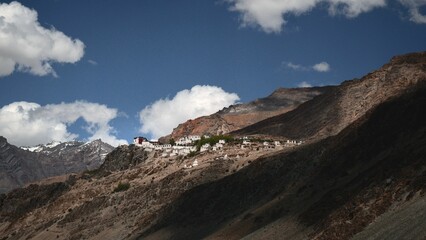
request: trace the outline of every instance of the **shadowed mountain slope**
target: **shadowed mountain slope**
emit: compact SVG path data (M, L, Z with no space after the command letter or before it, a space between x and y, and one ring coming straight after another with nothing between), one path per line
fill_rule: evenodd
M347 239L362 231L380 215L390 210L404 208L407 203L425 201L426 185L426 100L426 87L381 105L377 109L358 120L336 136L321 141L294 151L266 158L256 162L245 169L218 181L201 185L186 192L170 205L167 211L160 217L161 221L143 234L141 238L154 239L159 236L169 239L223 238L236 239L250 235L250 239L303 239L307 238L320 239ZM417 219L412 219L413 226L409 230L415 238L424 237L424 215L419 215ZM402 226L393 230L399 234L389 239L396 239L409 231ZM388 235L383 232L374 239Z
M399 95L403 94L417 84L426 81L426 52L420 52L394 57L388 64L358 80L346 81L339 86L302 104L296 110L270 118L232 133L239 135L248 135L257 134L281 136L293 139L301 139L322 138L336 134L354 121L379 104Z

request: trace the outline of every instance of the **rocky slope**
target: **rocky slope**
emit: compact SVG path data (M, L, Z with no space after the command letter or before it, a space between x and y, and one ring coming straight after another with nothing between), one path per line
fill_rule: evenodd
M171 138L176 140L183 136L192 135L219 135L228 133L248 126L265 119L281 114L285 113L294 109L304 102L309 100L332 89L334 87L314 87L312 88L297 88L291 89L279 88L267 97L258 99L249 103L232 105L214 114L197 118L181 124L173 130L171 134L160 139L160 141L166 142Z
M19 148L9 144L5 138L0 137L0 193L8 191L17 187L21 187L28 183L43 179L49 177L95 169L101 165L106 155L113 150L113 147L105 143L100 140L96 140L88 143L73 141L75 142L54 143L25 148Z
M377 105L402 94L411 89L417 84L426 81L426 52L408 54L392 58L390 62L379 69L358 80L347 81L312 100L306 102L293 111L270 118L234 132L235 134L240 135L261 134L282 136L293 139L302 139L321 138L336 134Z
M0 192L6 192L14 188L24 186L26 183L31 182L38 180L41 176L45 176L42 165L41 163L37 161L37 155L31 152L23 150L15 146L9 144L6 138L0 136Z
M426 113L422 110L426 105L426 88L383 104L348 127L338 135L295 150L260 159L248 167L231 176L192 189L184 193L158 218L162 219L147 230L142 230L142 239L190 239L205 237L209 239L239 239L243 237L250 239L349 239L356 234L363 239L397 239L408 236L412 239L421 239L425 237L425 214L407 215L411 212L422 211L426 197L426 144ZM380 224L374 221L380 216L380 222L392 221L394 235L390 235L385 231L370 230ZM412 224L407 229L407 222L399 225L394 217L397 213ZM375 232L375 235L363 234L364 229L367 233ZM408 213L403 212L408 207Z
M387 100L372 107L338 133L297 147L280 150L256 150L224 156L219 153L207 153L188 158L164 159L156 158L154 152L149 153L135 146L122 146L113 151L99 170L71 177L65 182L39 186L33 185L0 195L0 238L21 239L247 239L425 239L426 216L423 212L426 201L426 108L426 83L419 81ZM191 169L182 167L196 160L199 164ZM415 76L407 74L406 82Z

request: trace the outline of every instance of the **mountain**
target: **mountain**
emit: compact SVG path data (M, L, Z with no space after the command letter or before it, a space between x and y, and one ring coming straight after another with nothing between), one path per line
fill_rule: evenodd
M299 146L270 149L254 142L252 149L242 149L239 142L229 142L221 152L208 152L186 157L164 158L155 153L133 145L119 147L109 154L99 169L69 177L66 181L42 185L32 185L0 195L0 238L25 239L254 239L424 239L426 235L426 120L426 82L419 78L418 65L425 66L426 61L420 62L414 53L404 64L405 71L396 71L393 79L399 79L400 89L392 83L380 87L380 94L392 96L387 98L368 98L376 103L364 103L370 108L340 130L341 125L335 125L337 129L329 129L330 136L320 137ZM319 102L317 106L326 107L321 101L323 94L310 101ZM304 107L313 103L306 102L292 112ZM303 121L296 124L306 125Z
M0 192L5 192L17 187L21 187L28 183L50 177L71 173L75 173L98 168L103 162L106 155L113 150L113 147L99 140L92 141L87 143L75 141L62 143L58 142L53 142L49 144L32 147L27 147L19 148L8 143L5 138L0 137Z
M104 165L109 166L122 160L127 163L112 170L109 174L97 175L96 171L78 176L72 176L65 182L46 185L32 185L0 196L0 227L3 237L41 239L71 239L92 238L129 239L241 239L339 239L421 239L425 237L426 224L424 210L426 203L426 115L424 111L426 104L426 85L379 105L336 135L313 143L256 158L252 161L230 159L208 160L211 156L196 156L201 166L193 169L177 167L195 158L174 161L153 161L140 152L141 148L124 146L118 147ZM117 187L126 182L128 187Z
M23 149L27 149L30 151L37 153L39 161L44 165L47 175L52 176L60 175L63 173L75 173L87 170L92 170L98 168L103 162L107 154L115 148L99 139L89 142L74 141L59 143L61 142L55 142L44 145L40 145L28 148L24 147Z
M337 135L307 146L295 150L261 158L242 170L230 176L195 187L181 195L169 205L167 209L157 217L159 221L146 229L141 229L142 239L198 239L202 238L219 239L239 239L243 237L250 239L348 239L354 236L359 239L423 239L426 235L426 215L423 210L426 206L426 132L426 85L421 88L380 105L351 124Z
M265 120L236 131L232 134L241 135L246 135L259 134L281 136L293 139L304 139L323 138L331 135L335 135L354 121L362 116L368 111L381 103L398 96L408 91L418 84L426 81L426 52L420 52L394 57L388 64L358 80L347 81L325 93L311 100L304 103L294 110Z
M6 192L14 188L21 187L25 185L26 183L35 181L39 179L43 176L45 176L42 165L37 159L37 155L31 152L23 150L19 148L8 143L6 138L0 136L0 192Z
M301 104L334 88L332 87L314 87L310 88L292 88L294 89L279 88L267 97L258 99L249 103L232 105L214 114L197 118L193 120L190 120L177 126L170 135L160 138L160 141L165 142L172 138L176 140L183 136L192 135L222 135L248 126L265 119L293 110Z

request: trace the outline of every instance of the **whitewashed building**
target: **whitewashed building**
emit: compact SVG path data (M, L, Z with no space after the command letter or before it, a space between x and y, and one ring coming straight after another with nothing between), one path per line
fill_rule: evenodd
M192 141L193 142L200 140L201 140L201 137L198 135L191 135L187 137L189 138L188 139Z
M200 140L201 138L200 136L196 135L188 135L190 136L186 136L178 139L175 143L176 145L183 146L190 145L194 143L196 141Z
M192 167L195 167L199 165L198 161L199 160L195 159L192 164Z
M218 151L223 150L223 147L224 145L220 143L216 143L212 148L213 151Z
M200 152L204 152L210 150L211 147L209 143L205 143L207 144L202 145L200 149Z

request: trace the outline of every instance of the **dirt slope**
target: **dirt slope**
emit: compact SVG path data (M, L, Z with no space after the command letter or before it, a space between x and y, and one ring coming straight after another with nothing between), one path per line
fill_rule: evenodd
M379 216L396 207L404 208L405 204L417 204L424 199L426 191L426 115L423 110L426 106L426 89L410 94L381 106L350 126L338 135L297 150L262 159L237 173L217 181L199 186L184 193L161 217L162 221L143 234L141 238L161 236L171 239L194 239L205 237L216 239L237 239L246 236L250 239L304 238L323 239L349 239L355 234L361 232ZM422 226L412 227L412 236L425 236ZM394 228L394 232L406 232L405 225L400 225L400 229ZM412 222L421 224L421 220L425 216L420 214L417 220ZM397 234L392 239L398 239Z

